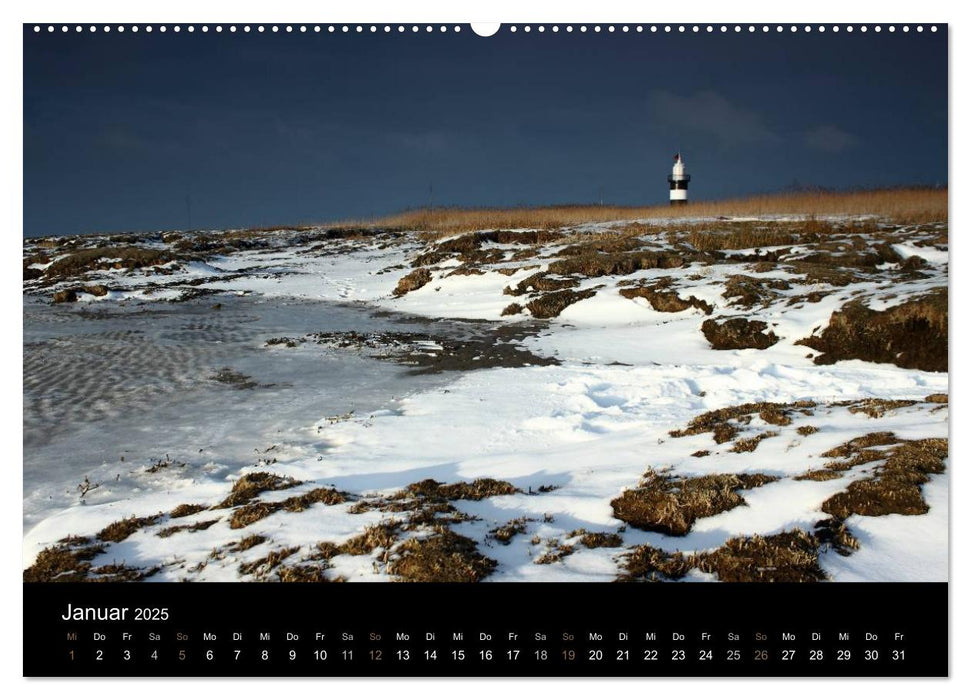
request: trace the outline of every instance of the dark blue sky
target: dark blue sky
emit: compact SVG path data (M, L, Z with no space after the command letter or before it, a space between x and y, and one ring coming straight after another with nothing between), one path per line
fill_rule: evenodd
M604 201L626 205L666 202L670 157L680 148L692 176L691 199L705 199L776 190L795 184L841 187L947 183L947 32L730 34L508 33L480 39L465 26L460 34L197 33L35 33L24 29L24 235L187 227L187 196L191 198L192 227L228 227L311 222L378 215L423 205L512 205Z

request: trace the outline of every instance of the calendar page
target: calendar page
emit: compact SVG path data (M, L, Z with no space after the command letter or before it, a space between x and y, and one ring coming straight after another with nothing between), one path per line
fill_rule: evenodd
M948 672L949 421L948 24L608 23L24 23L23 24L23 524L24 676L90 676L946 676Z

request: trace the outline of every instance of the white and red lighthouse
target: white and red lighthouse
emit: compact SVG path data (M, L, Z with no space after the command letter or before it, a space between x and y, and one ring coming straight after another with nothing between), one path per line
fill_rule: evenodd
M670 188L670 203L673 205L686 205L688 202L687 190L690 179L690 175L686 174L684 162L679 151L674 157L674 164L672 169L672 173L668 176L668 180Z

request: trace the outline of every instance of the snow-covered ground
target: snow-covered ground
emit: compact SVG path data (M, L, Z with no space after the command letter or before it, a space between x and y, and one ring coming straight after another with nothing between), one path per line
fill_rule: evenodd
M429 479L449 485L486 478L509 483L508 492L477 499L448 499L456 516L447 529L474 542L479 555L493 560L486 581L613 580L624 571L626 555L641 545L688 553L712 552L731 540L813 528L829 516L822 504L857 481L878 475L881 462L864 462L825 480L795 479L832 461L822 454L864 434L892 431L895 443L948 436L947 404L924 399L948 391L947 374L854 359L818 366L817 353L796 342L824 330L834 312L855 299L878 311L947 285L947 245L929 242L941 229L889 229L898 261L872 265L839 285L811 279L778 263L809 252L798 245L729 250L729 258L577 278L570 289L593 294L568 305L557 316L510 339L502 331L532 323L530 310L508 311L510 303L538 298L502 292L548 269L566 245L552 240L517 258L524 246L490 242L472 274L453 274L470 260L447 256L428 265L431 280L403 295L393 292L416 256L443 244L410 235L319 242L303 233L267 235L270 245L132 270L95 270L77 278L25 283L24 567L67 536L87 537L101 549L84 560L93 574L114 563L157 580L272 579L287 567L318 566L330 579L391 580L408 541L432 538L447 526L404 525L409 514L388 506L410 485ZM932 474L920 489L928 511L919 515L849 515L844 523L860 544L849 556L821 544L818 565L831 580L947 580L948 472ZM307 334L334 331L427 333L430 338L460 336L465 324L558 363L417 374L361 348L311 343ZM634 527L617 518L611 503L651 469L687 478L716 474L764 474L778 479L742 492L743 504L696 520L684 536ZM751 452L713 441L711 433L672 437L704 412L751 403L791 404L800 400L816 404L781 427L752 416L738 425L740 439L772 432ZM769 348L715 350L700 329L703 320L739 317L761 320L779 340ZM302 483L256 494L248 502L269 504L268 514L238 528L232 517L245 502L219 507L241 475L263 473L292 478ZM654 285L711 306L659 312L646 297L626 298L619 291ZM392 541L362 551L349 547L321 558L318 543L342 545L372 526L391 523ZM750 278L765 295L744 307L725 293L730 279ZM324 487L343 493L342 502L291 508L292 500ZM131 515L147 519L118 541L96 534ZM630 221L571 230L569 243L612 233ZM851 403L867 397L905 402L872 415ZM671 241L664 234L644 233L644 251L666 251ZM47 305L50 292L77 287L75 303ZM607 546L580 545L583 532L616 535ZM166 515L184 503L207 507L184 517ZM694 568L688 580L714 580L716 576ZM86 478L98 487L81 496L76 486ZM496 537L497 528L514 524L511 538ZM265 344L274 337L294 338L293 344ZM717 231L722 222L689 222ZM46 271L53 261L30 263Z

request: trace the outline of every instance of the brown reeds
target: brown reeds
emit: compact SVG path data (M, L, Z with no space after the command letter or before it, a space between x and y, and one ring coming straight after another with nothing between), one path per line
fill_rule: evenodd
M693 202L683 207L660 205L643 207L583 204L508 208L433 208L412 210L366 222L374 226L430 232L446 235L478 230L527 228L545 230L597 222L660 218L725 217L784 215L794 215L807 218L842 215L847 216L877 216L901 224L947 221L947 188L901 188L842 192L810 192L769 194L733 199Z

